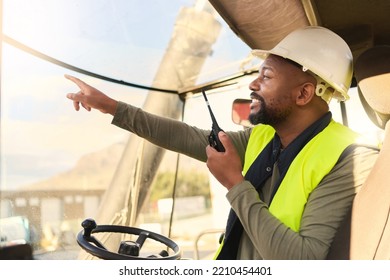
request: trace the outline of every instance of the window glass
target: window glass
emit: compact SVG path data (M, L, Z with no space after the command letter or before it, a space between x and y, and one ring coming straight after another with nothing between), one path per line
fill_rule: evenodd
M104 201L104 192L112 186L117 178L132 174L122 166L124 157L141 161L136 151L125 152L129 142L137 136L111 125L112 117L96 111L88 112L82 109L77 113L65 94L78 91L76 86L64 78L64 74L74 75L116 99L142 107L150 91L106 81L89 75L93 74L147 87L152 85L169 43L179 14L184 8L193 8L198 1L186 0L164 1L154 1L152 6L147 1L63 0L54 1L38 0L3 0L2 21L3 38L1 52L1 153L0 196L1 246L8 246L19 242L32 244L35 259L73 259L79 257L80 249L76 241L76 235L81 229L81 223L85 218L98 217L102 210L112 207L116 203ZM142 214L135 218L138 225L147 225L167 236L170 221L168 215L170 201L173 191L173 179L176 173L177 155L168 151L155 178L155 185L148 196ZM248 55L249 49L235 36L221 19L217 18L221 25L221 30L210 54L203 65L201 73L192 79L199 83L230 75L240 70L240 61ZM211 210L207 172L198 175L190 173L192 166L177 173L179 183L175 193L184 205L201 202L203 209L195 215L207 215ZM172 237L184 240L187 235L172 227ZM132 210L133 204L117 208L118 215ZM183 216L174 213L174 218L181 223ZM191 185L194 180L199 180L199 184ZM180 165L188 160L179 160ZM174 65L178 68L189 66Z

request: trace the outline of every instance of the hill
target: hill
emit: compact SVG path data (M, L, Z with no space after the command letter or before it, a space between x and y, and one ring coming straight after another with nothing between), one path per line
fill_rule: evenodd
M66 189L70 190L81 189L106 189L110 183L122 154L125 144L126 143L116 143L104 149L85 155L79 159L75 166L71 170L64 172L42 181L28 185L23 187L24 190L61 190Z

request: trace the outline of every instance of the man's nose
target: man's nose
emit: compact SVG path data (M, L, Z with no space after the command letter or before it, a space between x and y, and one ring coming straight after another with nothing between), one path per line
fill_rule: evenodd
M258 78L254 79L249 85L249 89L252 91L257 91L261 88L260 87L259 83Z

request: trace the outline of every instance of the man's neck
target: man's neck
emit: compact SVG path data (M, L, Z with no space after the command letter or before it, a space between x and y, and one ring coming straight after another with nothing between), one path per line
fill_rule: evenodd
M324 117L328 112L321 114L315 117L300 118L292 119L291 121L278 125L274 127L276 131L276 132L280 138L282 148L286 148L289 144L307 129L314 124Z

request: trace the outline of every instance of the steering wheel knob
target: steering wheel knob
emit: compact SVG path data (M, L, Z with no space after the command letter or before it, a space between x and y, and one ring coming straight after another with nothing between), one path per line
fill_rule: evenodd
M97 227L95 220L88 218L90 219L85 219L81 224L84 229L84 236L89 237L91 236L91 231Z

